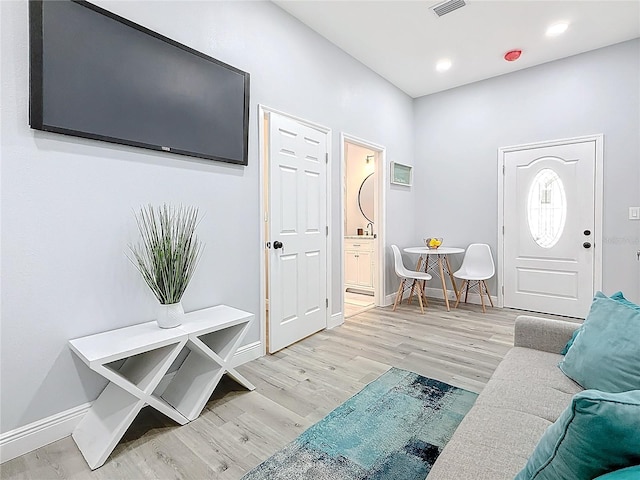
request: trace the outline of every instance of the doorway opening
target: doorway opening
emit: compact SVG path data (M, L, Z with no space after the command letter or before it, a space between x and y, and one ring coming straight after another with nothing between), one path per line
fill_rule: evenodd
M383 209L384 201L383 181L384 173L384 147L344 134L342 134L342 189L343 271L342 291L343 295L343 315L345 319L383 304L384 250L383 246L384 220Z

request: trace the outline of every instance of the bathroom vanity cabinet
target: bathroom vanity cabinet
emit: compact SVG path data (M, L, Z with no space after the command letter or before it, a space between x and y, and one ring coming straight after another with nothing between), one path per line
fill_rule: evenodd
M345 237L345 287L364 292L373 293L374 266L374 236L355 236L353 237Z

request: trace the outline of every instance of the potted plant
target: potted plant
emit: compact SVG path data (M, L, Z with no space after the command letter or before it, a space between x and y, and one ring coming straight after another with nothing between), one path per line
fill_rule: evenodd
M175 207L165 204L158 207L149 206L141 208L136 219L141 238L137 244L128 246L134 258L128 257L139 271L147 284L160 303L157 320L158 324L161 328L172 328L181 324L184 312L181 302L182 297L192 277L202 252L203 245L194 234L198 221L198 209L193 207Z

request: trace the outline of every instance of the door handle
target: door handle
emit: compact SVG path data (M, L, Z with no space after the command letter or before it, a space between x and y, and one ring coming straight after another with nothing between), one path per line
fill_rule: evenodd
M591 243L589 242L584 242L583 245L584 248L587 249L591 247Z
M273 248L275 249L279 249L283 247L283 243L279 241L274 241L273 244Z

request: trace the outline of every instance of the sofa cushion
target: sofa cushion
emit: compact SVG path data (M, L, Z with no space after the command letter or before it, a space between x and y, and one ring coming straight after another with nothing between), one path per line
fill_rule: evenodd
M555 423L547 429L523 470L516 476L516 480L563 480L590 479L611 471L640 463L640 390L618 393L610 393L593 390L586 390L575 395L571 403Z
M452 438L444 448L428 475L428 480L458 480L463 479L486 480L512 480L517 473L526 463L528 457L535 448L537 442L551 422L536 416L519 411L508 410L482 405L475 405L463 419Z
M536 384L527 383L517 378L511 379L500 379L492 378L483 389L482 394L476 401L476 405L482 405L494 407L498 409L519 411L542 418L553 424L571 401L573 394L562 391L542 383ZM563 375L560 371L556 369L558 374Z
M521 347L513 347L506 355L493 374L492 379L517 380L529 385L533 388L538 385L543 385L573 396L584 389L565 375L557 368L558 362L563 358L557 353L552 353ZM569 402L568 399L563 410Z
M640 311L597 292L594 298L590 311L573 344L559 366L564 373L585 388L594 389L611 392L621 392L640 388L640 327Z
M580 386L566 377L556 366L561 357L560 355L527 348L516 347L509 352L487 384L475 404L495 407L501 409L514 410L540 417L552 423L556 420L570 402L574 394L583 390Z

